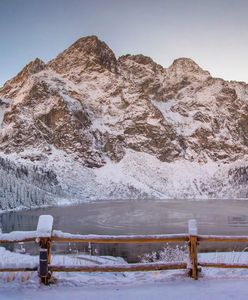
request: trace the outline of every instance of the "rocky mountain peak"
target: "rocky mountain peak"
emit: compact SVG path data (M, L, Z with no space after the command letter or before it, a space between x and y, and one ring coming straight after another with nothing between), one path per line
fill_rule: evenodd
M192 75L196 77L202 76L202 77L206 78L211 76L209 72L202 69L196 62L189 58L180 58L175 60L174 60L171 66L167 69L169 73L173 73L175 75L179 76L183 76Z
M112 50L108 47L106 43L100 40L95 36L88 36L79 39L67 49L57 56L56 58L49 62L48 66L57 72L61 74L69 75L77 75L77 80L80 74L86 71L94 71L103 72L107 70L115 73L117 70L117 61L115 56Z
M16 88L22 86L26 80L27 79L32 75L37 73L41 71L45 68L46 65L41 59L37 58L36 59L32 61L28 64L14 77L5 83L5 84L1 90L0 88L0 92L6 93L11 89L14 87Z
M141 54L132 55L128 54L126 55L124 55L120 57L119 58L120 61L127 60L127 59L131 60L140 64L147 65L155 65L153 64L158 65L158 64L153 61L152 58L149 57Z
M129 55L124 55L120 57L119 58L118 60L121 65L125 66L125 65L129 67L128 68L132 67L131 68L136 70L138 69L137 66L138 64L142 69L147 68L155 72L163 72L164 68L160 65L153 61L152 58L149 57L141 54L133 55L127 54Z
M43 70L44 69L46 64L41 60L41 59L37 58L36 59L32 61L24 67L24 68L17 76L20 74L26 73L24 74L28 75L31 75L39 72Z

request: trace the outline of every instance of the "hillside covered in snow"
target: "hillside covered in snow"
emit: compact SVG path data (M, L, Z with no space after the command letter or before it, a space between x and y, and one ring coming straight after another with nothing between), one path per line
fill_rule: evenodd
M37 59L30 63L16 76L5 83L0 92L0 209L10 209L18 207L101 199L186 198L247 198L248 162L248 85L242 82L228 81L212 77L209 72L202 69L190 58L180 58L174 61L170 67L165 68L155 63L151 58L141 55L127 55L117 58L110 48L95 36L89 36L80 39L48 63Z

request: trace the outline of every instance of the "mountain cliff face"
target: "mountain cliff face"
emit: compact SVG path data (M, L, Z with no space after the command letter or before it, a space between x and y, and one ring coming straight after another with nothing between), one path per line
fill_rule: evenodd
M247 197L241 178L247 169L240 169L247 162L248 146L248 84L240 82L228 82L211 76L209 72L203 70L191 59L181 58L174 61L170 67L164 68L154 62L151 58L141 55L125 55L117 59L112 50L95 36L82 38L45 65L39 58L30 63L15 77L7 82L0 90L0 150L3 156L9 159L20 160L21 164L35 164L43 168L61 165L65 158L70 160L64 174L60 174L61 166L57 171L58 180L66 186L65 197L91 197L95 198L108 197L117 198L126 197L198 197L202 196L233 197ZM171 174L177 178L187 164L188 174L197 168L201 170L192 177L181 178L182 184L169 183ZM144 173L151 178L161 166L158 182L153 184L146 180L139 180L138 186L136 177ZM75 180L69 184L72 173L70 165L75 167L83 180ZM100 180L101 188L94 188L100 177L109 179ZM106 186L115 186L115 193L112 188L106 192ZM134 171L137 160L139 164L136 174ZM225 178L222 184L217 178ZM116 180L115 170L120 176ZM152 165L159 167L153 170ZM184 186L182 191L179 186Z

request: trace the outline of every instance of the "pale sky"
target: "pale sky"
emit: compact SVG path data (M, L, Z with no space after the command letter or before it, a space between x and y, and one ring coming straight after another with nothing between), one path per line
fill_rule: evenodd
M177 57L188 57L193 59L203 68L209 70L212 75L229 80L248 81L248 0L124 0L0 0L0 87L7 80L14 76L28 63L37 57L47 62L79 38L88 35L97 35L101 40L105 41L114 52L117 57L128 53L133 54L141 53L148 56L165 67L169 66Z

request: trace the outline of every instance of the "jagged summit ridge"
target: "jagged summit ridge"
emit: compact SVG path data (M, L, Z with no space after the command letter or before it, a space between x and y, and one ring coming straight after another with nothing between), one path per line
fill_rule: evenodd
M152 60L153 59L149 57L142 54L130 55L132 54L128 54L126 55L120 56L118 60L121 61L127 60L131 60L139 64L154 66L156 66L162 69L163 69L163 67Z
M11 90L21 87L28 78L34 74L38 73L43 70L46 66L46 65L41 59L37 58L36 59L32 61L28 64L13 78L6 82L2 88L0 90L1 93L7 93ZM11 95L8 96L11 97Z
M111 72L117 72L117 61L115 56L112 50L108 47L106 43L101 41L95 36L89 36L87 37L81 38L60 54L54 59L48 63L48 67L61 74L68 75L74 71L78 70L78 75L80 75L80 72L91 71L96 71L103 72L107 70Z
M189 58L180 58L175 60L174 60L172 64L167 70L168 74L172 74L176 77L192 77L192 79L205 80L209 78L211 78L211 76L209 72L202 69L196 62Z
M88 36L80 39L47 64L38 59L28 65L14 78L8 82L0 92L0 98L8 100L8 106L2 105L0 140L0 149L10 152L15 151L20 152L28 148L48 149L53 146L80 158L83 164L94 167L100 167L105 164L108 158L114 161L122 160L127 149L148 153L153 155L162 161L170 162L182 159L207 163L208 160L223 161L235 160L247 154L246 123L248 91L245 84L212 78L209 72L203 70L192 60L188 58L176 59L169 68L164 68L148 57L140 54L122 56L117 60L112 50L95 36Z
M171 68L176 68L184 70L185 72L190 71L199 71L199 70L203 71L195 61L190 58L183 57L174 60L171 66Z

